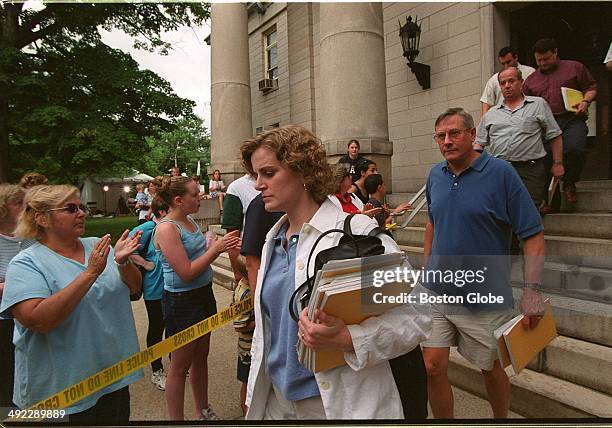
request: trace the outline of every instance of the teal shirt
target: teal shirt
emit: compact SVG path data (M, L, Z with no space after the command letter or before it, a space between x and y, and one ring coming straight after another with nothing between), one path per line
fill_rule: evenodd
M161 250L156 249L163 268L164 285L164 289L171 292L183 292L193 290L212 283L213 273L212 267L209 265L205 271L192 281L188 282L184 281L178 276L169 263ZM193 233L185 229L178 223L166 218L159 223L169 222L175 225L180 231L180 238L188 258L190 262L192 262L206 252L206 240L199 226L188 216L191 223L195 225L196 229Z
M105 269L71 313L56 327L48 333L35 333L16 320L13 341L15 345L15 377L13 401L21 408L26 408L126 358L139 351L137 336L130 303L128 287L121 281L117 267L112 261L114 253L111 249ZM19 253L9 264L0 311L4 316L11 316L10 309L16 304L32 298L48 298L65 288L85 269L91 250L99 238L81 238L85 251L85 265L64 257L38 242ZM73 405L66 409L68 414L77 413L93 407L101 396L115 391L140 379L143 375L141 369L123 378Z
M132 236L138 231L143 231L140 240L140 244L144 245L148 242L146 252L143 253L146 260L155 264L154 270L149 271L143 270L143 298L146 300L161 300L164 286L163 268L157 252L154 246L154 235L156 224L154 221L148 221L131 230L129 235Z

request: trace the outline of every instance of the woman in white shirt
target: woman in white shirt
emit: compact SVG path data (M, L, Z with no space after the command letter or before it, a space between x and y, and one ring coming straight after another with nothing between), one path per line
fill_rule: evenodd
M314 323L303 311L298 324L289 316L288 306L291 293L306 280L306 261L315 241L325 231L341 227L348 214L341 211L327 195L332 194L333 178L323 145L311 132L299 126L286 126L265 132L245 142L241 148L242 161L247 171L257 177L256 188L261 192L267 212L282 211L286 213L268 233L262 256L254 298L256 326L252 346L252 358L247 393L248 419L281 419L298 420L321 419L397 419L405 416L389 361L414 349L428 336L431 328L430 310L427 306L401 305L355 325L345 325L343 320L318 311ZM313 350L334 349L343 351L346 364L328 370L312 373L299 363L295 346L298 340ZM353 234L366 234L378 226L375 221L358 213L351 221ZM340 234L330 234L326 240L320 241L315 253L338 244ZM386 252L400 252L399 247L390 237L380 235Z

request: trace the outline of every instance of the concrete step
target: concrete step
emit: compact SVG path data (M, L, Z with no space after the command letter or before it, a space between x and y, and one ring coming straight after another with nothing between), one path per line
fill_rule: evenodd
M559 214L551 214L544 217L544 226L546 235L554 235L605 239L612 239L612 213L561 213ZM427 210L423 209L412 220L409 225L413 227L424 227L428 219ZM395 217L394 222L400 225L410 215L411 211L407 211L404 215Z
M415 195L415 192L404 192L400 193L397 193L387 194L385 200L390 206L394 207L398 205L403 202L409 202L411 198Z
M208 226L209 230L213 231L214 232L218 235L220 236L224 236L226 234L226 230L222 228L220 224L216 223L214 224L209 224Z
M393 230L393 234L395 239L398 244L407 246L416 247L423 247L425 228L424 226L409 226L402 229L397 229Z
M568 236L545 235L547 259L558 262L580 266L586 266L612 269L612 239L589 238ZM422 247L423 245L425 228L421 226L409 226L402 229L396 229L392 232L398 244L413 247Z
M589 238L568 236L550 235L546 235L546 254L548 259L574 265L607 268L612 268L612 239Z
M222 253L213 263L213 265L216 265L224 268L229 270L233 270L232 269L229 257L227 253Z
M564 336L557 336L546 348L543 353L542 364L543 373L572 382L603 393L612 396L612 348L583 341Z
M612 308L610 304L594 298L590 301L585 299L584 291L578 297L576 290L568 289L553 289L555 272L545 269L545 283L552 286L543 289L543 294L546 298L550 298L558 330L563 335L602 345L612 346ZM409 261L416 270L422 266L423 247L400 245L401 250L405 252ZM516 281L513 285L513 294L517 305L522 293L522 275L518 269L519 274L514 273ZM573 296L567 294L575 294Z
M612 238L612 184L612 180L607 181L601 181L581 182L577 184L577 189L579 200L578 204L564 204L562 214L547 215L544 219L546 233L568 236L603 238ZM394 207L403 202L409 201L414 193L396 193L387 195L386 200L390 207ZM411 222L410 226L424 226L427 219L425 208ZM396 223L400 224L408 214L396 218Z
M608 213L561 213L559 214L551 214L544 217L544 226L546 235L550 235L612 239L612 214Z
M518 375L509 375L511 384L510 403L510 409L529 418L570 418L593 417L612 417L612 397L579 385L545 374L536 372L526 368ZM448 372L451 383L458 387L486 399L486 391L480 370L463 358L456 350L452 348L451 352Z
M612 212L612 189L588 189L577 188L577 194L578 202L574 204L568 204L563 201L562 210L567 211L588 213L593 212Z
M454 402L454 415L455 419L491 419L493 415L489 402L485 399L455 386L452 386ZM510 419L522 419L525 417L509 410L508 417ZM429 420L434 419L430 405L428 417Z
M545 298L550 299L550 302L558 331L561 335L608 347L612 347L612 312L610 304L590 301L573 297L565 296L544 290L542 293ZM522 294L522 286L513 286L513 295L517 312Z
M612 270L608 269L597 268L561 263L553 261L546 261L544 266L543 277L543 288L549 292L566 296L574 297L591 301L609 304L612 312ZM523 280L523 265L522 260L516 260L512 267L511 279L513 283L522 286Z
M411 221L409 224L411 226L415 226L424 227L428 220L428 215L426 209L422 209L417 214ZM399 225L403 224L403 223L409 216L413 210L408 210L406 213L400 216L394 217L394 222Z
M233 272L223 267L217 265L213 262L213 284L221 286L229 290L233 290L234 284L234 279Z
M589 181L581 181L576 184L577 191L589 190L602 191L612 191L612 180L593 180Z

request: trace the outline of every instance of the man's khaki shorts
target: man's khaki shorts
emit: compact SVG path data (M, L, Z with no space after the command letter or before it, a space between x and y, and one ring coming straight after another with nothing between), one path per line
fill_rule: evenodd
M494 362L498 358L497 345L493 331L514 316L512 309L493 311L484 311L472 312L457 305L432 304L432 332L429 338L422 343L422 347L441 348L458 347L458 352L470 362L482 370L492 370Z

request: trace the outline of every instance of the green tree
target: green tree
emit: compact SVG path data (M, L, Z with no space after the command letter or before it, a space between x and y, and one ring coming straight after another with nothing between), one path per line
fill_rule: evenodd
M201 161L202 171L205 171L206 165L210 163L210 137L202 121L199 117L193 115L178 120L175 128L169 131L160 132L157 136L148 137L146 140L148 148L148 152L144 158L141 170L153 175L167 174L169 169L176 164L181 170L189 175L195 175L198 161Z
M148 149L145 137L171 130L178 118L191 115L193 103L176 96L167 82L149 70L139 70L131 56L102 44L98 28L119 29L138 39L135 47L165 53L172 47L160 38L161 32L174 30L184 25L200 25L209 15L208 3L140 4L93 4L73 3L67 4L47 3L42 10L26 10L23 3L2 2L0 6L0 182L18 176L24 169L36 169L56 180L72 181L89 174L119 173L143 158Z

